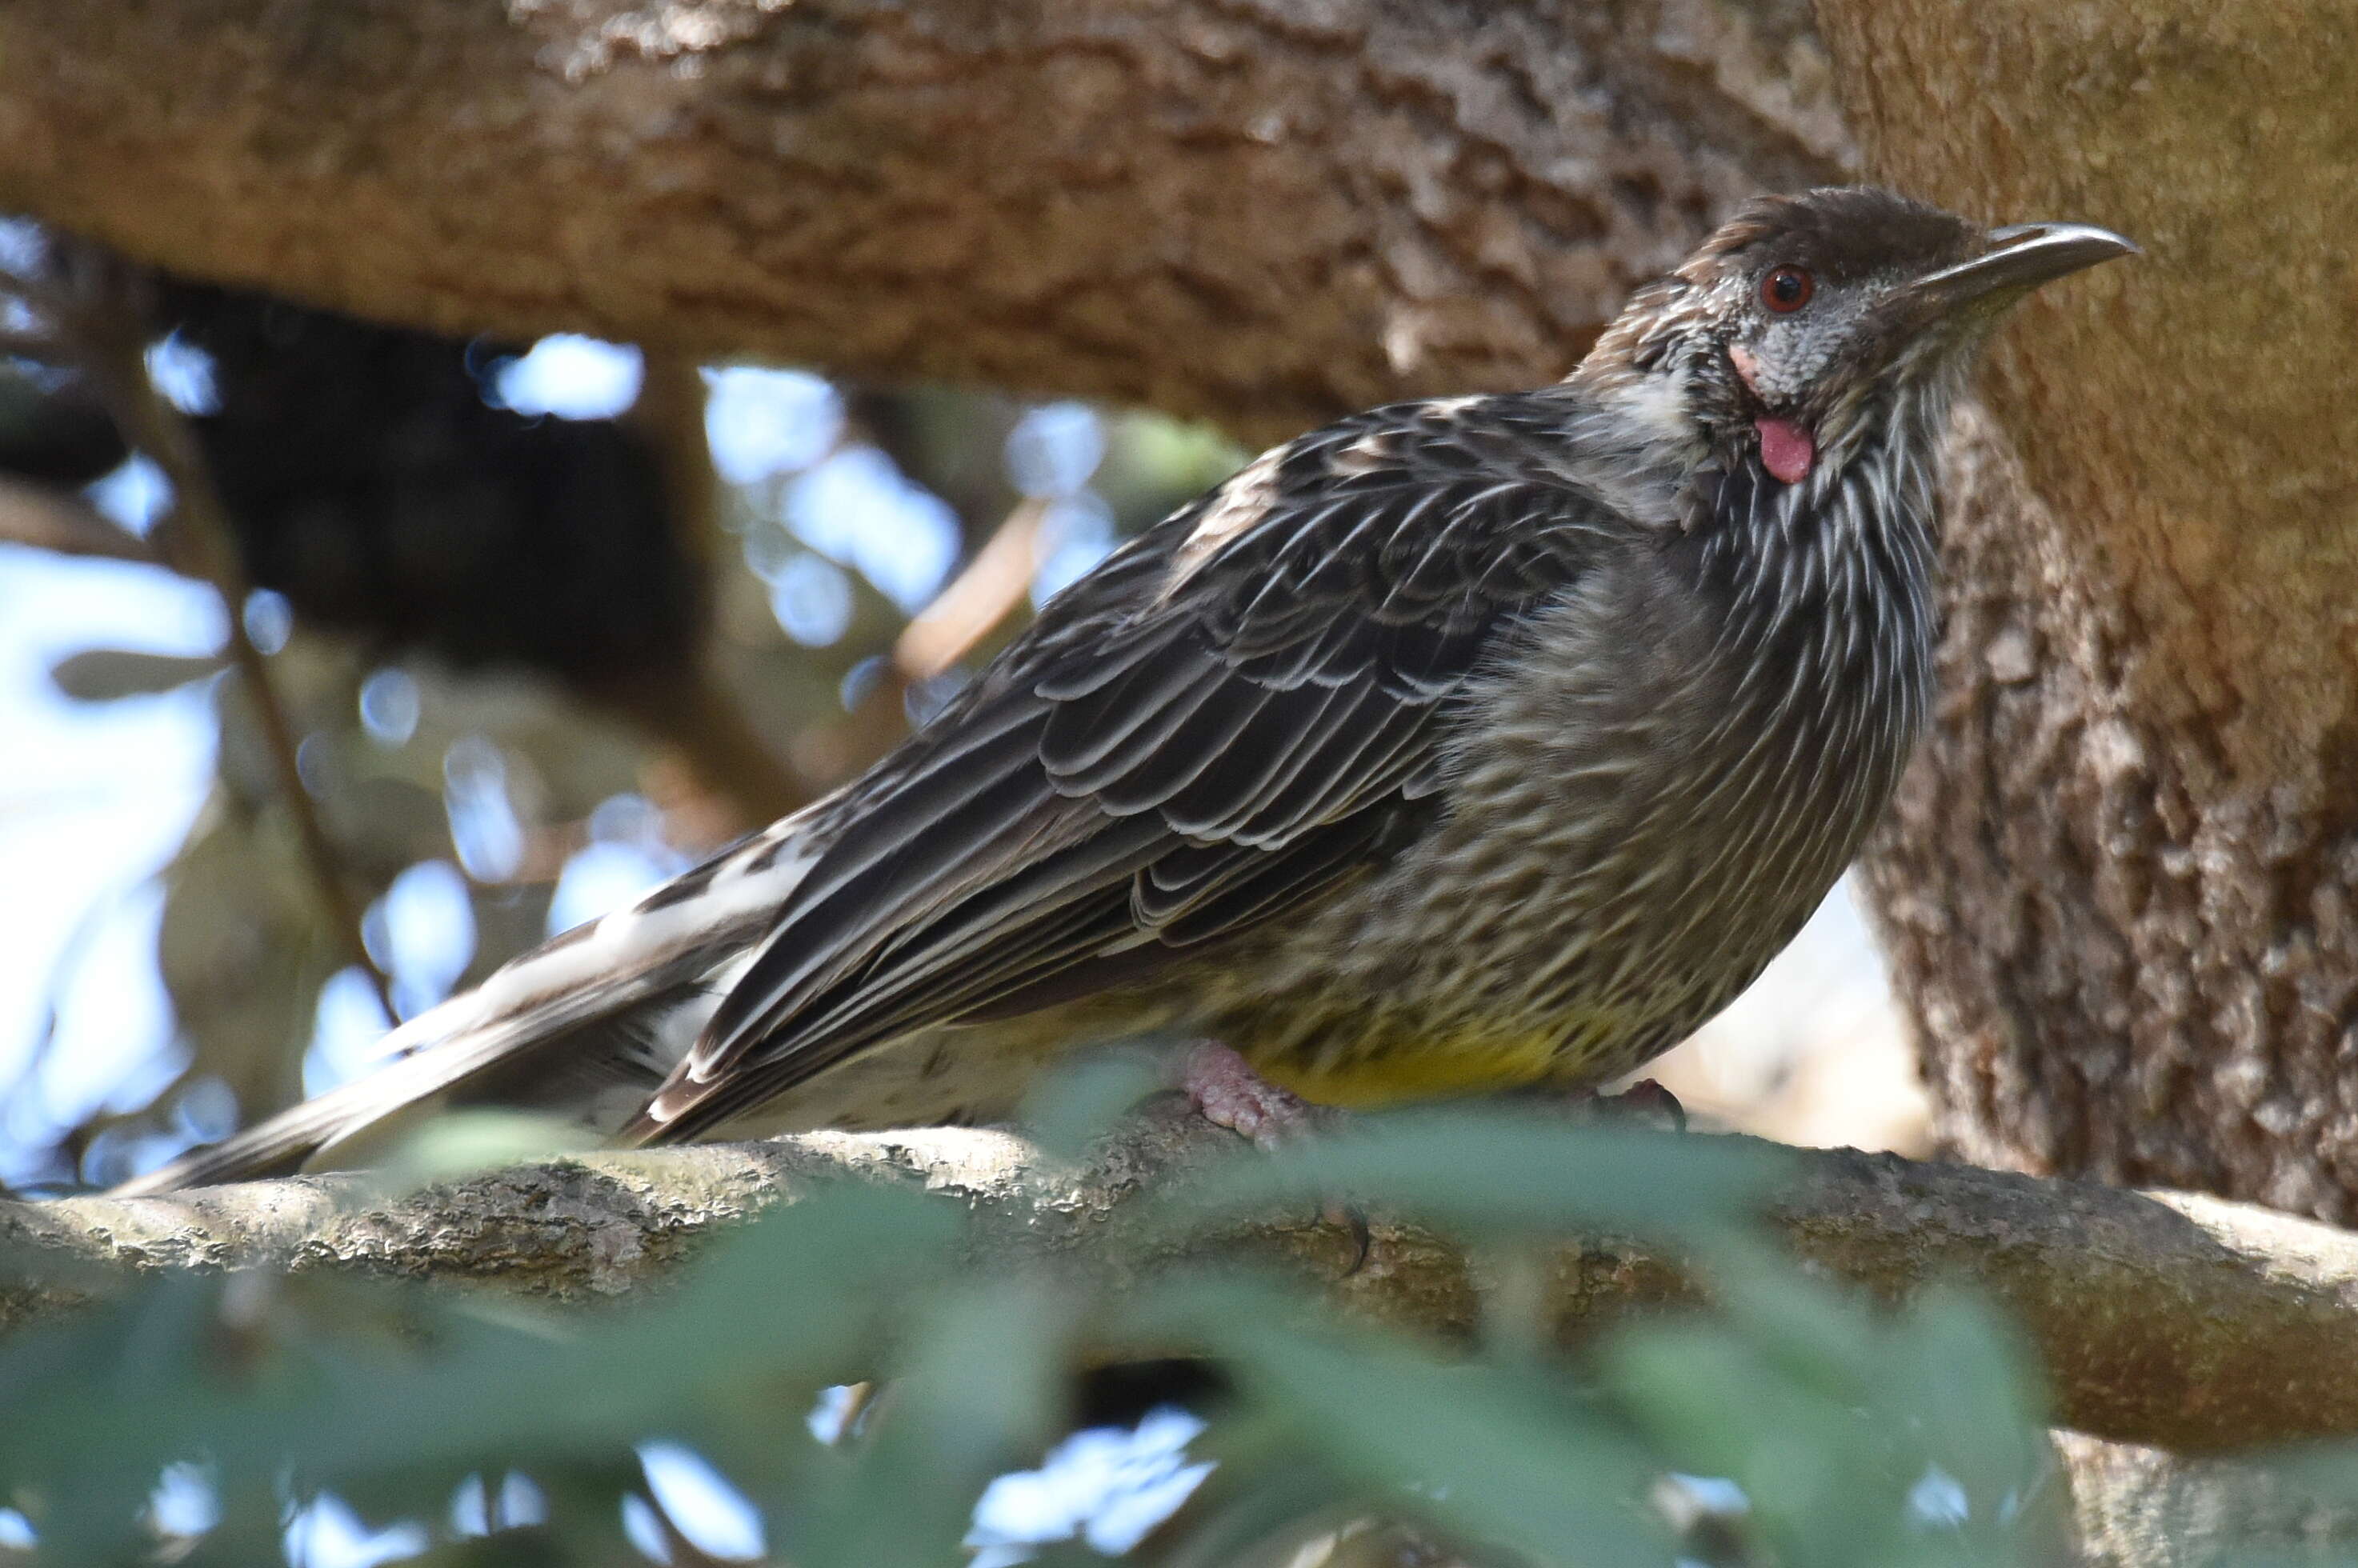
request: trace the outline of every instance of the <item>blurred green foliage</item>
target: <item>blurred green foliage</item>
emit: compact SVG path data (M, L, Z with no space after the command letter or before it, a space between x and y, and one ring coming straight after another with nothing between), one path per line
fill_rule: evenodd
M1750 1217L1782 1173L1757 1147L1468 1110L1378 1119L1278 1159L1244 1156L1158 1198L1153 1224L1106 1241L1167 1257L1174 1235L1344 1190L1375 1212L1458 1235L1488 1258L1538 1257L1564 1234L1621 1234L1674 1246L1693 1261L1716 1306L1620 1331L1570 1358L1512 1317L1532 1304L1503 1283L1470 1345L1373 1328L1337 1314L1315 1281L1267 1271L1167 1264L1150 1288L1108 1292L1044 1263L976 1267L956 1199L854 1180L773 1211L713 1244L672 1288L618 1309L552 1309L476 1294L252 1277L181 1277L0 1345L0 1498L33 1521L43 1563L280 1561L282 1519L304 1498L332 1492L373 1522L416 1521L431 1562L644 1562L622 1530L622 1499L649 1493L633 1445L669 1439L704 1454L763 1511L772 1557L809 1568L961 1563L978 1498L995 1476L1033 1465L1068 1427L1076 1387L1091 1366L1184 1347L1218 1364L1226 1385L1193 1449L1212 1477L1130 1560L1224 1565L1305 1562L1303 1541L1352 1519L1396 1520L1441 1560L1479 1564L1778 1563L1782 1568L1896 1568L2061 1562L2060 1509L2035 1371L2015 1335L1968 1292L1937 1289L1895 1314L1807 1278L1771 1253ZM449 1500L468 1478L526 1474L547 1498L544 1522L485 1534L455 1530ZM216 1494L220 1522L197 1539L159 1538L148 1502L161 1472L193 1465ZM830 1385L875 1376L884 1391L833 1443L806 1421ZM1044 1561L1103 1561L1080 1543L1058 1542Z

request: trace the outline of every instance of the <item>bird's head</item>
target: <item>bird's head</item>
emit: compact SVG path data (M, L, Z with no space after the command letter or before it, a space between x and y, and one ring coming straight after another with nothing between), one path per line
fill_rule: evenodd
M1601 340L1580 373L1627 406L1647 412L1677 443L1737 461L1754 455L1776 480L1791 486L1846 461L1857 448L1905 411L1940 417L1987 328L2011 305L2042 284L2138 248L2118 234L2078 224L2036 223L1985 230L1951 213L1875 188L1849 187L1755 200L1728 221L1671 276L1639 292Z

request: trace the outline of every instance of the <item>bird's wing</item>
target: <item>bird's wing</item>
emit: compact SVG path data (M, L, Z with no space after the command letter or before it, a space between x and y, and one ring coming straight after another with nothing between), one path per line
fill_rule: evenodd
M842 797L821 852L785 900L770 937L631 1134L649 1141L687 1137L749 1109L863 1048L928 1025L1006 1014L1146 977L1190 950L1248 932L1377 860L1424 816L1441 786L1448 709L1506 629L1572 584L1618 524L1599 496L1558 468L1530 466L1531 408L1498 399L1379 409L1279 449L1150 532L1066 592L936 723Z

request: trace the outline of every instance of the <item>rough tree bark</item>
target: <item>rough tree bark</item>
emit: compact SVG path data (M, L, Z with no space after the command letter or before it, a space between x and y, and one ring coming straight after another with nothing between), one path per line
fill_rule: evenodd
M2358 228L2358 17L2323 0L2213 6L2192 0L2126 0L2093 9L2019 0L1822 0L1843 92L1875 170L1931 197L1981 214L2086 219L2143 240L2144 260L2032 306L1995 352L1984 387L2021 461L1981 438L1963 446L1952 524L1943 716L1875 857L1871 882L1898 970L1920 1018L1923 1053L1948 1141L1974 1161L2217 1192L2346 1221L2358 1217L2358 630L2349 587L2358 558L2358 310L2348 240Z
M1424 1231L1379 1222L1366 1266L1350 1269L1356 1243L1345 1225L1303 1212L1208 1227L1181 1248L1154 1205L1174 1181L1240 1154L1236 1138L1178 1108L1136 1117L1084 1163L1053 1161L1001 1130L949 1129L589 1155L408 1194L388 1194L362 1177L294 1178L130 1201L95 1197L0 1205L0 1333L71 1309L93 1292L166 1270L243 1269L459 1281L573 1301L619 1296L665 1278L712 1232L846 1173L922 1187L973 1215L972 1250L982 1267L1044 1260L1120 1291L1135 1287L1182 1255L1306 1265L1345 1308L1368 1318L1453 1336L1476 1329L1482 1276L1457 1248ZM1795 1152L1796 1181L1769 1207L1767 1219L1806 1263L1895 1301L1942 1279L1971 1278L2011 1309L2039 1346L2061 1421L2099 1436L2196 1453L2358 1433L2358 1237L2313 1223L2194 1195L2154 1195L1844 1151ZM1631 1314L1698 1300L1676 1254L1593 1235L1565 1239L1547 1279L1546 1320L1558 1343L1574 1346Z
M1586 5L1368 0L164 0L131 7L0 0L0 200L173 269L455 333L586 330L716 354L765 353L873 379L936 377L1137 401L1272 437L1402 394L1543 381L1568 368L1629 287L1678 257L1735 199L1836 175L1848 152L1802 0L1621 0Z

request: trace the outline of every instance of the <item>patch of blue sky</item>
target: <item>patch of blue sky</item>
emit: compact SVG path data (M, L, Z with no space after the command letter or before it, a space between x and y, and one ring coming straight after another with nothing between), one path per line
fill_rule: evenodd
M430 1544L427 1531L416 1522L404 1521L373 1531L350 1505L332 1493L321 1494L295 1511L284 1530L283 1540L287 1563L294 1568L375 1568L379 1564L418 1555Z
M293 631L293 608L285 596L272 589L257 589L249 593L243 607L241 620L249 641L264 654L274 654L284 648Z
M480 1474L467 1477L455 1493L449 1519L453 1531L461 1536L482 1536L496 1529L515 1529L546 1522L547 1511L546 1497L539 1486L520 1472L509 1471L493 1489Z
M135 454L116 468L84 488L84 493L99 512L130 531L144 537L170 505L171 487L159 467L143 455Z
M183 415L200 417L220 411L215 362L211 353L176 331L148 347L144 357L148 379L160 395Z
M422 713L422 697L416 679L406 671L393 666L375 670L361 687L358 696L358 713L364 730L373 741L387 748L399 748L414 735Z
M1027 412L1011 429L1005 441L1004 459L1009 480L1025 495L1044 499L1076 495L1085 487L1105 457L1106 437L1103 423L1097 412L1085 404L1065 401L1040 406Z
M157 568L0 546L0 729L9 763L0 773L0 859L13 886L41 893L0 903L0 1085L16 1081L55 1010L56 1049L45 1054L41 1075L8 1105L7 1141L16 1148L51 1130L20 1126L19 1117L60 1118L107 1101L144 1061L162 1054L171 1022L153 959L157 898L141 890L176 850L211 786L216 729L210 682L101 704L75 703L58 691L48 672L61 658L96 646L200 656L219 650L225 622L209 591Z
M841 638L849 628L855 607L852 586L843 570L833 563L809 551L795 551L768 578L772 612L780 626L795 643L811 647L827 647Z
M49 251L49 237L38 222L27 218L0 218L0 272L23 277L36 276L44 269ZM0 330L30 337L45 333L48 325L34 308L13 291L0 291Z
M175 1018L155 957L164 908L164 889L152 879L141 879L116 897L100 896L85 943L51 974L55 1029L35 1083L37 1106L57 1126L71 1125L102 1108L119 1111L137 1108L166 1086L181 1066L181 1054L169 1048Z
M362 935L371 956L392 979L395 1001L405 1017L412 1016L444 999L473 957L478 936L468 884L457 867L446 860L429 860L404 869L362 918Z
M717 471L732 485L753 485L807 468L827 454L840 438L844 416L840 396L825 379L806 372L731 366L707 369L703 373L707 386L706 426L708 442Z
M971 1568L1000 1568L1025 1560L1031 1547L1078 1536L1100 1554L1125 1553L1180 1506L1212 1470L1212 1464L1189 1460L1186 1446L1205 1429L1201 1420L1174 1406L1151 1411L1135 1429L1100 1428L1076 1433L1054 1448L1037 1470L1008 1474L995 1478L978 1503L967 1544L978 1549Z
M587 825L590 838L596 842L630 844L671 855L673 860L685 864L685 858L666 849L664 838L663 811L646 797L630 791L608 796L591 809Z
M38 222L27 218L10 217L0 220L0 271L27 275L34 273L43 265L49 252L49 238Z
M183 1463L165 1465L150 1496L149 1518L156 1530L168 1537L192 1538L205 1534L220 1522L217 1493L207 1473L198 1465Z
M1035 609L1101 562L1116 545L1114 519L1102 500L1093 492L1083 490L1051 502L1044 514L1031 595Z
M1931 1465L1913 1484L1907 1498L1909 1519L1921 1527L1941 1530L1956 1530L1969 1521L1972 1512L1970 1499L1962 1484L1937 1465Z
M765 583L774 584L795 562L812 554L789 532L781 519L763 517L756 520L745 530L741 546L747 568Z
M514 875L521 865L525 846L525 830L509 795L506 759L495 743L481 734L469 734L453 742L444 756L444 802L453 844L463 870L477 881L501 881Z
M840 1440L856 1410L854 1385L835 1385L823 1390L806 1419L806 1423L814 1437L823 1444L833 1444Z
M669 1539L660 1518L654 1508L642 1497L634 1492L623 1494L620 1504L621 1520L624 1535L640 1552L653 1562L668 1565L673 1560Z
M645 893L679 869L678 857L661 855L642 844L616 841L590 842L569 858L562 871L548 909L546 929L553 935L606 914Z
M612 343L579 334L559 333L539 339L526 352L496 365L486 400L521 414L581 420L612 418L634 405L644 383L644 358L637 347Z
M237 1126L237 1107L235 1092L222 1080L209 1076L191 1081L173 1100L173 1121L178 1132L191 1141L212 1141L228 1136Z
M783 517L795 535L823 556L858 570L905 612L914 612L936 593L957 560L961 543L958 521L947 503L908 480L882 450L862 445L840 449L806 471L785 489Z
M690 1543L709 1556L732 1561L759 1559L766 1553L766 1534L761 1514L727 1478L694 1450L676 1443L658 1441L640 1444L638 1453L650 1491L656 1501Z
M356 965L338 971L323 984L315 1007L313 1033L302 1065L305 1094L319 1095L383 1067L384 1061L383 1044L390 1024L372 983Z

